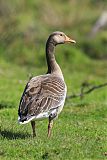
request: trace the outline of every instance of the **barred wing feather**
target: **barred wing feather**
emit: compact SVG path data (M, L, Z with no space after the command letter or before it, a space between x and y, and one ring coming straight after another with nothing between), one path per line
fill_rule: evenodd
M22 122L23 121L26 119L29 119L29 117L34 116L36 116L40 114L40 113L47 112L54 109L59 107L64 103L66 94L66 87L64 81L59 77L54 76L50 74L46 75L35 77L30 80L26 86L20 102L19 109L19 116Z

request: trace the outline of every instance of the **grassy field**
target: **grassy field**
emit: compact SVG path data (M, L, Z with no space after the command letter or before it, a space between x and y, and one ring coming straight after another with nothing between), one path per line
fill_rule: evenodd
M97 90L84 97L82 101L79 98L75 99L67 100L64 108L58 119L54 123L52 136L49 140L47 137L47 129L48 121L46 120L37 122L37 137L33 139L32 137L32 133L30 124L24 125L19 125L17 121L17 113L19 101L23 90L25 85L28 78L29 73L35 75L44 73L46 71L46 67L41 68L25 67L25 66L21 68L17 65L8 63L4 60L0 60L0 101L1 129L1 147L0 152L2 160L17 160L38 159L47 159L51 160L56 159L69 160L73 159L74 160L94 160L107 159L107 102L107 87ZM80 62L77 66L77 60L73 65L74 67L67 66L63 70L68 88L68 96L74 92L78 93L80 89L81 83L86 80L93 84L99 84L106 81L107 76L106 71L107 65L106 61L93 61L87 58L81 65ZM60 65L63 67L64 63Z
M80 92L81 85L83 82L87 82L92 85L98 85L107 82L107 27L101 30L92 38L89 36L94 25L101 15L103 11L107 10L107 0L98 0L100 1L92 0L58 0L51 1L49 0L44 1L42 0L10 0L6 1L2 0L0 2L0 80L0 124L1 128L0 159L5 160L54 160L107 160L107 87L98 89L87 95L85 95L83 99L77 98L66 100L65 106L58 119L54 122L54 126L52 132L52 136L49 140L47 137L47 130L48 120L41 121L37 121L36 125L37 133L37 137L33 139L32 136L32 132L30 124L23 125L19 125L17 121L18 115L18 107L21 96L26 83L31 75L35 76L46 73L46 65L44 52L45 48L45 42L49 34L54 31L59 30L64 32L72 38L76 40L77 44L73 46L69 45L62 46L58 46L56 50L56 58L62 69L68 89L68 95Z

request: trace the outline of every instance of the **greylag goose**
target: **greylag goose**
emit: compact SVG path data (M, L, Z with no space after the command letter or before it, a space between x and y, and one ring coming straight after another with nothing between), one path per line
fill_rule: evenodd
M53 126L53 121L59 114L62 110L63 108L66 96L67 89L62 72L60 68L55 59L54 52L55 46L59 44L70 43L76 43L75 40L73 40L68 37L62 32L56 31L58 32L53 32L49 37L46 44L46 57L48 69L47 74L34 77L31 79L30 79L25 88L21 98L18 111L18 116L19 114L18 120L20 124L25 124L29 122L31 122L31 124L33 132L33 137L37 136L36 135L35 130L35 120L47 118L49 119L48 128L48 136L49 138L51 134L52 124Z

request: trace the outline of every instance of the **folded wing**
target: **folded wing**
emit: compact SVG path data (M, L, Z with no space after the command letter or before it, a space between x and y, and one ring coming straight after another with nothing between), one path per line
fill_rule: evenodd
M49 75L35 77L30 80L27 84L25 88L24 92L20 101L19 109L18 113L20 118L20 122L21 120L22 122L27 120L33 116L35 116L35 117L41 113L48 112L49 112L54 109L60 107L65 100L66 92L66 87L64 82L60 77L56 77L48 74Z

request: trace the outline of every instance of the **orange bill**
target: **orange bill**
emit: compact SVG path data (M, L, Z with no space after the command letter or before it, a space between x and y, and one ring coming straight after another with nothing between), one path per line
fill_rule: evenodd
M66 37L65 42L70 43L76 43L76 41L72 39L67 36Z

